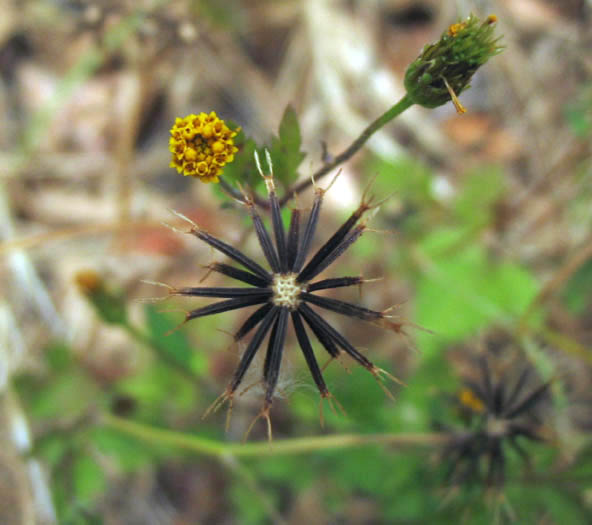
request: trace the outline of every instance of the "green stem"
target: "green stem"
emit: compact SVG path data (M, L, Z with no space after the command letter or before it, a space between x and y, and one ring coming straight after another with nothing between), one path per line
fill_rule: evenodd
M449 436L442 434L415 434L411 433L401 434L342 434L323 436L287 439L270 442L244 443L232 443L220 442L198 436L153 427L109 414L104 414L101 419L103 425L136 438L155 444L166 445L198 454L213 456L221 456L230 455L238 457L274 456L292 454L299 454L325 450L330 450L379 444L402 447L407 446L428 446L441 445L447 442Z
M280 204L283 206L296 194L301 192L317 181L341 164L351 158L369 139L373 134L414 104L406 93L399 101L388 110L369 125L343 152L339 154L330 162L325 164L314 173L312 177L304 181L287 191L286 195L280 200Z

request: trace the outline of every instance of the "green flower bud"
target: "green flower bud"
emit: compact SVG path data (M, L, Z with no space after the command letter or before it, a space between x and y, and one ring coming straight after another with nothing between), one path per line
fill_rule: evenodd
M415 103L428 108L434 108L452 100L458 112L462 114L466 111L457 99L457 95L470 87L469 83L473 75L488 59L502 51L503 47L497 44L501 38L494 35L496 16L490 14L483 23L475 16L471 14L466 20L451 25L436 43L426 45L420 55L407 69L404 82L409 98Z
M86 270L78 273L75 277L75 281L79 289L82 293L91 303L102 320L107 323L125 325L127 321L126 303L125 296L121 293L116 292L107 288L104 282L98 274L91 270Z

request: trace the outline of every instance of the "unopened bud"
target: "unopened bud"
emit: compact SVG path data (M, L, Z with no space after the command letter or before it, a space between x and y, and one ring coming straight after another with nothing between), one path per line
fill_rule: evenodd
M122 294L107 288L103 280L99 274L93 270L82 270L75 277L75 282L81 292L92 304L100 318L107 323L114 324L125 324L127 321L127 317L125 296Z
M493 56L500 53L504 48L498 44L501 37L497 37L494 33L497 16L491 15L482 22L473 14L466 19L452 25L442 34L440 40L435 43L426 45L420 55L407 69L404 82L409 98L415 103L425 107L432 108L442 105L451 100L460 114L466 112L456 97L462 92L470 87L470 81L474 73Z

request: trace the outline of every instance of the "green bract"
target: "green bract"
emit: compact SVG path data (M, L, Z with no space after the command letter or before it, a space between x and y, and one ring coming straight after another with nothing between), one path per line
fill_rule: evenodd
M483 22L471 14L466 20L451 25L442 35L439 41L425 46L421 54L407 69L404 82L407 93L414 103L430 108L442 105L452 99L459 113L465 110L455 96L468 88L472 76L488 59L502 51L503 47L497 44L501 37L496 37L494 33L497 17L491 15Z

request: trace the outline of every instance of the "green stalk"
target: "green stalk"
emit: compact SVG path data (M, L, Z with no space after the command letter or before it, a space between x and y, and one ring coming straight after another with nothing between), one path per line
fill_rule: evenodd
M410 446L431 446L444 444L450 437L444 434L422 434L416 433L394 434L341 434L322 436L286 439L269 442L243 443L233 443L221 442L194 435L162 429L139 423L110 414L105 414L101 417L101 421L104 426L118 431L146 442L168 446L202 455L223 457L228 455L238 457L271 456L308 453L317 451L330 450L379 444L401 447Z
M350 159L369 139L372 135L392 120L414 104L414 103L406 93L399 101L388 110L369 125L343 152L339 154L330 162L325 164L314 173L312 177L304 181L287 191L285 196L280 201L280 205L285 205L294 195L299 193L308 188L314 181L316 182L328 173L344 162Z

